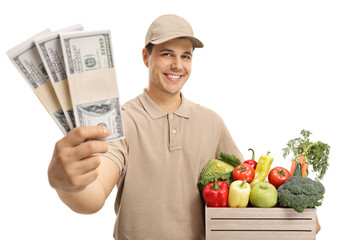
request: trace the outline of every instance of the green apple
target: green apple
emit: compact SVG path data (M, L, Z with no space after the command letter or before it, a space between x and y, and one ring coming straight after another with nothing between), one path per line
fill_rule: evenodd
M278 193L276 189L272 184L264 182L259 182L252 186L250 194L250 202L253 206L257 207L268 208L273 207L277 204Z

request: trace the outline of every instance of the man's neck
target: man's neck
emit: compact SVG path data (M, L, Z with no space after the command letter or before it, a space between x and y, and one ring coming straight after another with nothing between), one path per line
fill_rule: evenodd
M146 92L149 97L162 109L168 113L172 113L176 111L180 106L182 101L180 92L175 94L169 94L164 92L156 93L153 92L148 89L146 89Z

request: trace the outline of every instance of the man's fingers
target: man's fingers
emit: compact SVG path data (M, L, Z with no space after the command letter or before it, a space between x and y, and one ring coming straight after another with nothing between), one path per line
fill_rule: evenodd
M99 157L97 156L93 156L88 158L87 158L76 163L77 164L76 168L79 175L83 175L98 168L101 162Z
M100 164L100 157L94 154L107 152L107 144L105 141L97 140L90 140L93 139L101 139L106 138L110 133L110 129L98 126L90 126L88 127L80 127L72 129L66 136L56 143L52 160L49 166L49 179L51 186L57 189L62 189L71 192L77 192L84 188L97 178L97 169Z
M78 145L89 139L99 139L107 137L110 133L110 131L108 128L97 126L84 126L82 127L77 127L71 130L63 139L63 143L68 147L73 147Z
M66 178L63 179L64 182L68 189L72 191L74 190L76 191L80 191L84 189L87 185L96 179L97 168L100 166L101 162L99 156L94 156L87 158L80 161L74 162L68 164L64 167L64 171Z
M107 142L95 140L91 140L79 145L71 150L73 151L72 157L73 159L77 159L80 160L88 157L94 154L107 152L108 148Z
M76 192L84 190L86 187L94 181L95 181L98 176L98 172L97 169L95 169L90 171L89 171L77 177L72 179L70 186L70 188L72 192Z

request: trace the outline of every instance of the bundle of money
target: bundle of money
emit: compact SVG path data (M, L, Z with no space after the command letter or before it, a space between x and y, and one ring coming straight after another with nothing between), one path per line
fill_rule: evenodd
M68 79L70 94L72 101L76 126L88 126L97 125L109 127L112 133L108 136L108 140L124 138L123 123L118 92L111 41L110 31L89 31L87 32L69 32L60 34L61 45L62 47Z
M67 121L71 130L75 125L75 121L73 113L69 90L68 86L64 60L61 47L59 34L63 32L78 31L83 30L83 26L80 24L78 24L55 32L44 35L41 37L37 37L35 41L36 46L46 70L46 71L54 89L57 97L62 108Z
M38 98L50 115L54 120L62 132L65 134L71 129L66 119L63 111L57 98L46 71L44 65L36 48L34 40L36 37L40 37L45 35L50 32L48 29L39 33L11 49L7 53L13 63L32 89Z
M14 65L29 84L40 101L64 134L70 131L73 127L86 126L104 126L110 128L112 134L103 140L108 141L125 138L116 77L110 31L83 31L82 25L75 25L53 32L47 29L39 33L6 52Z

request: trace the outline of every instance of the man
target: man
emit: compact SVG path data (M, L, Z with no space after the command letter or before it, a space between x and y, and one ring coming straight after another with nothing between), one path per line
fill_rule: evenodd
M126 139L108 143L96 140L90 141L84 140L104 138L109 135L109 129L100 127L79 127L72 130L62 139L56 143L52 160L49 166L49 181L63 202L76 212L90 214L101 209L114 186L119 186L115 206L117 217L114 230L114 239L167 239L204 239L204 224L203 207L197 185L199 173L206 162L224 152L235 155L243 161L243 157L233 141L221 118L214 112L186 99L180 91L190 76L194 49L203 47L202 42L194 37L192 29L187 21L177 15L164 15L156 19L149 28L142 53L144 63L149 70L149 84L142 94L123 105L123 115Z
M76 212L88 214L96 212L101 209L106 199L116 184L119 186L115 205L117 217L114 232L114 239L204 239L203 207L197 185L199 174L206 161L219 156L221 151L236 155L243 161L243 157L233 141L221 118L213 112L186 99L180 91L191 74L193 52L195 48L203 47L202 42L194 37L192 29L187 21L177 15L164 15L156 19L150 27L146 36L145 47L142 52L144 64L149 68L149 85L143 94L123 105L123 114L126 139L108 143L96 140L84 141L88 139L103 138L109 135L109 129L100 127L77 127L56 143L52 160L49 166L49 181L63 202Z

